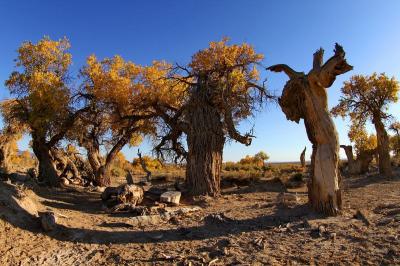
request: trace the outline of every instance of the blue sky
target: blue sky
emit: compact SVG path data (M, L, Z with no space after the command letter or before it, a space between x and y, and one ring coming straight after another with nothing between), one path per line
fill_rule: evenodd
M278 63L285 63L297 70L306 72L311 68L313 52L320 47L324 47L326 59L331 55L335 42L342 44L347 54L348 62L354 66L354 70L339 77L329 91L329 105L334 107L340 96L340 88L344 80L355 74L369 74L373 72L384 72L399 79L400 63L400 1L393 0L381 1L364 0L340 1L237 1L233 0L207 1L149 1L10 1L0 1L0 98L9 97L3 84L14 68L14 60L18 46L24 41L30 40L35 42L45 35L55 39L67 36L72 44L71 52L73 56L72 74L76 74L88 55L94 53L100 58L118 54L139 64L147 64L156 59L164 59L171 62L187 63L193 53L208 46L209 42L228 36L233 43L247 42L253 45L256 51L265 55L263 64L267 66ZM254 124L256 138L251 146L247 147L233 142L227 144L224 150L224 160L237 160L246 155L263 150L269 154L272 161L290 161L297 160L302 149L307 146L307 158L311 153L311 148L302 123L298 124L286 120L279 107L271 103L253 118L239 125L242 131L248 129ZM279 95L286 80L285 75L262 71L262 76L268 78L267 87ZM347 123L341 119L335 119L341 144L347 144ZM391 105L390 111L395 117L400 118L400 104ZM128 160L135 156L136 149L123 148ZM150 146L145 142L141 148L145 153L150 154ZM20 147L25 149L29 140L25 138L20 143Z

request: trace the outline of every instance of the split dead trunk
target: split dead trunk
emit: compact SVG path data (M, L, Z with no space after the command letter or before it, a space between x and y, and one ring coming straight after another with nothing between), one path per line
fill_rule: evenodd
M152 173L150 170L148 170L146 163L142 157L142 156L139 149L138 148L138 152L137 154L139 158L140 163L143 170L146 174L146 179L149 183L151 181L151 177Z
M308 185L308 193L310 203L315 210L328 215L337 215L340 210L342 205L340 183L341 178L338 167L338 159L339 147L337 133L332 119L328 109L326 88L330 87L336 79L336 76L344 73L352 69L352 66L348 65L345 59L345 53L343 49L340 45L336 44L334 54L330 59L323 63L323 55L324 51L321 49L314 53L313 69L307 75L302 72L296 72L288 66L283 64L275 65L268 68L269 70L277 72L285 72L290 78L285 86L281 97L279 103L288 120L298 122L303 118L308 137L312 144L311 171L311 181Z
M306 147L305 147L300 156L300 160L302 168L305 168L306 166L305 157Z
M220 115L215 107L206 101L205 95L193 95L192 107L188 113L188 120L189 128L187 134L188 151L186 173L186 181L189 192L193 195L201 195L218 196L220 193L220 181L222 166L222 156L225 139Z
M378 160L379 160L378 166L379 164L379 173L385 176L390 177L392 176L392 172L389 149L389 138L384 125L381 120L379 116L375 116L373 119L373 123L375 127L377 135L377 151L379 156Z

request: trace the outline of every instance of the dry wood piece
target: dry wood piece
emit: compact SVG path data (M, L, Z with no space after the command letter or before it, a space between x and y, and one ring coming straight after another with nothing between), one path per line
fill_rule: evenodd
M125 184L118 187L107 187L102 194L101 197L103 201L106 201L114 197L116 198L117 204L122 203L126 204L130 204L134 206L138 204L143 200L143 196L144 194L143 190L140 186L132 185Z
M326 88L330 87L336 79L336 76L350 71L353 68L345 61L345 53L343 49L340 45L336 44L333 56L323 64L323 55L324 51L322 48L314 53L313 67L309 73L297 72L286 65L282 64L272 66L267 69L276 72L284 72L288 75L289 79L284 88L279 103L288 120L298 122L303 118L309 140L313 145L311 161L311 181L309 184L309 197L311 205L318 211L322 212L329 215L336 215L342 207L339 172L338 168L339 156L339 147L337 133L330 113L328 109Z

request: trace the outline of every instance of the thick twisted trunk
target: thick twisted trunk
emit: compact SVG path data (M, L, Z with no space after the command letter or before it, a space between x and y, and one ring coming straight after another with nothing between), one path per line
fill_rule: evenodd
M290 80L286 83L281 97L279 103L288 120L294 121L298 123L303 118L308 137L313 145L313 149L311 161L311 181L308 187L309 200L314 209L329 215L336 215L339 211L342 205L340 184L340 175L338 167L338 159L339 147L336 130L330 114L328 110L326 88L330 87L335 80L336 76L344 73L352 69L352 66L348 65L345 59L345 53L343 49L340 45L336 44L333 56L323 64L323 48L319 49L314 55L313 68L307 75L301 72L297 72L286 65L281 64L272 66L267 69L277 72L283 71L289 76Z
M186 172L186 182L190 192L193 195L203 195L218 196L220 193L220 179L222 167L222 154L225 139L220 115L217 110L201 97L197 97L188 115L189 128L187 134L188 152Z
M103 164L102 163L102 159L100 153L100 149L92 146L93 147L87 147L87 155L89 163L92 169L92 171L94 175L94 181L96 185L105 187L111 185L111 180L109 175L108 174L108 167L107 167Z
M32 145L33 151L38 160L39 164L39 179L44 182L52 186L58 186L60 183L60 179L55 168L51 155L50 150L43 138L38 138L33 135L32 141Z
M378 161L379 159L379 172L384 175L388 177L392 176L392 172L390 159L389 138L384 125L381 120L379 116L374 116L373 121L377 134L377 151L379 156Z

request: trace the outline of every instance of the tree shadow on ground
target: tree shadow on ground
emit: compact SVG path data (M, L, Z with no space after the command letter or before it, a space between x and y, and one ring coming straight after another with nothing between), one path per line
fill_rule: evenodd
M243 194L258 192L285 192L286 190L285 186L280 181L275 179L266 180L262 179L264 180L250 181L246 183L242 181L234 182L236 181L225 182L225 184L223 180L221 187L222 187L222 195Z
M400 174L397 168L394 172L393 170L393 176L389 178L383 176L378 173L369 174L369 175L352 176L345 179L345 188L347 189L349 188L354 189L368 186L368 185L380 183L389 183L397 181L400 179Z
M172 229L143 231L144 228L134 227L130 230L116 231L97 230L80 228L73 228L58 224L56 229L51 232L43 232L40 226L39 219L26 211L17 204L13 204L14 209L8 211L0 209L0 218L15 226L33 233L41 233L60 241L64 241L93 244L111 244L147 243L162 242L181 241L200 240L232 235L239 235L244 232L270 230L282 224L295 222L302 223L303 220L321 217L310 210L308 205L297 205L292 208L285 208L277 206L274 213L270 215L260 216L255 218L240 220L231 219L224 221L217 221L205 219L202 225L186 227L182 227L178 225ZM11 192L8 200L13 201L12 193L16 193L14 186L4 184L0 184L0 186L4 186ZM120 223L108 223L99 225L110 228L123 227ZM74 202L79 205L79 200ZM18 212L18 216L13 215ZM157 237L161 235L160 239Z
M100 194L97 192L93 192L87 191L82 188L77 189L73 188L56 188L40 187L34 186L33 191L40 197L46 200L42 201L43 205L50 207L61 209L78 211L87 213L98 214L102 209L102 204L100 200Z

